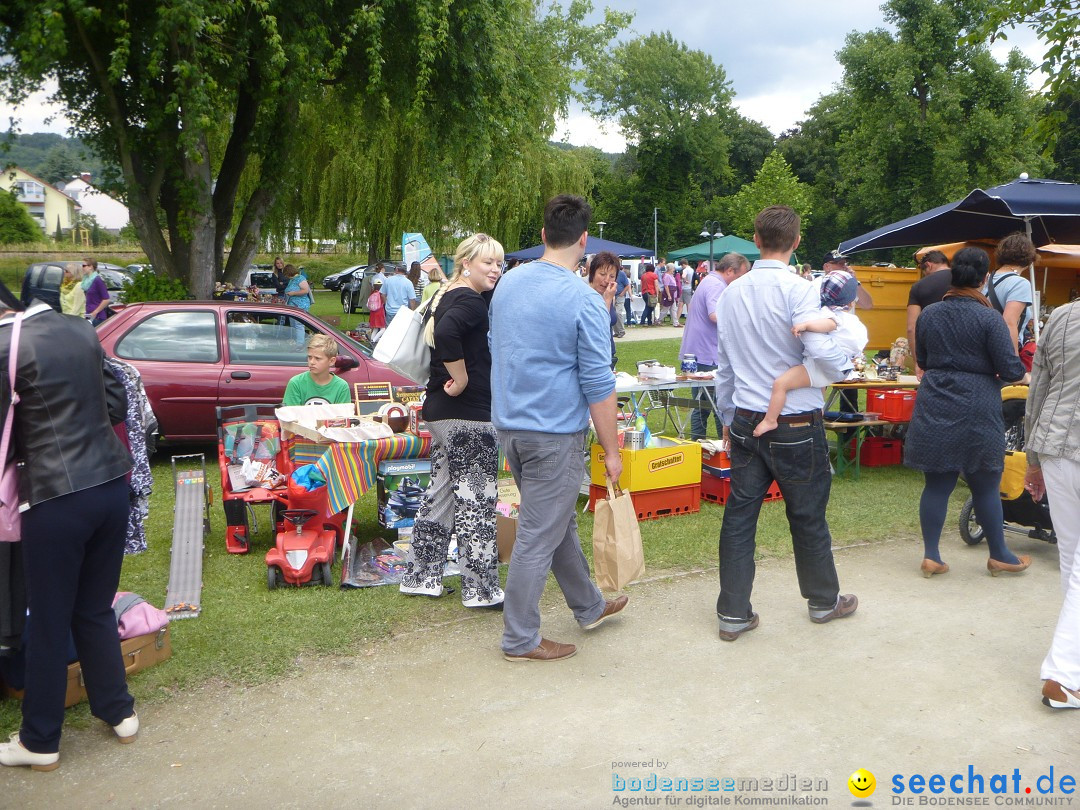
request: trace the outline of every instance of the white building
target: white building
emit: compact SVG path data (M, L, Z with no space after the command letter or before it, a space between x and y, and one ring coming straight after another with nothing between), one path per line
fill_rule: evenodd
M90 174L84 173L65 184L62 188L65 194L76 200L81 207L81 213L94 216L100 227L112 231L118 231L128 224L130 217L126 206L90 184Z

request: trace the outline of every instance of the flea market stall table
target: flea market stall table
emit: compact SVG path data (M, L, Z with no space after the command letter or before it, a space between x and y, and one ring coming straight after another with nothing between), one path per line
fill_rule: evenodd
M685 438L690 426L690 418L694 410L716 411L714 388L715 381L711 378L677 380L654 383L644 383L637 380L631 383L616 383L616 397L628 400L627 404L620 407L621 416L628 419L631 414L641 414L647 418L649 413L655 410L662 410L664 419L660 433L666 430L669 422L680 438ZM692 394L698 394L702 397L675 397L675 390L691 388Z
M910 417L881 419L881 412L873 403L874 392L882 391L903 390L913 391L919 387L919 380L913 375L900 375L896 381L868 380L837 383L830 387L826 399L825 412L834 411L842 391L867 391L868 397L866 411L876 416L855 421L835 420L826 420L823 427L836 434L836 450L835 467L837 474L843 474L849 469L853 469L853 477L857 480L860 474L863 443L874 429L908 424ZM848 452L854 453L849 461Z

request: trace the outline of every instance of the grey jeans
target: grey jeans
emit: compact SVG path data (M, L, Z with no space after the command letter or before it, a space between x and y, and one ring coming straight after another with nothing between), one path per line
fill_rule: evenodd
M600 618L606 602L591 577L588 564L581 549L576 520L576 505L584 474L583 433L563 434L499 430L499 438L521 495L516 539L505 584L503 652L513 655L525 654L537 647L541 640L539 603L547 581L548 571L552 572L578 622L584 626Z

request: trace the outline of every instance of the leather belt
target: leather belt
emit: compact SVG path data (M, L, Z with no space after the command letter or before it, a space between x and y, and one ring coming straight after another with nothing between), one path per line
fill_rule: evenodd
M822 412L816 410L797 414L781 415L777 417L778 424L815 424L823 422ZM763 413L740 408L736 408L736 415L747 419L760 421L766 415Z

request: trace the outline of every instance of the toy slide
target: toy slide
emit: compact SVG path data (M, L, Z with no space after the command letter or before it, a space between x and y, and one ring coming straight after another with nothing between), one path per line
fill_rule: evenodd
M172 456L175 491L174 522L169 580L165 609L171 619L193 618L199 616L201 599L203 540L209 529L209 492L206 480L204 454ZM177 460L198 460L198 468L177 470ZM187 463L187 467L194 467L194 463Z

